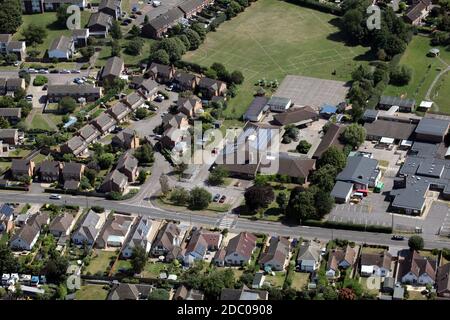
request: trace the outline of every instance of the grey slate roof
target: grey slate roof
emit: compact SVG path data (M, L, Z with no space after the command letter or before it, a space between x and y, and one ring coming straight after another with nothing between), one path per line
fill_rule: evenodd
M413 107L415 104L415 100L413 99L402 99L398 97L388 96L381 96L379 103L385 105L395 106L404 107Z
M416 124L408 123L398 122L383 120L377 120L370 123L365 123L364 127L368 136L376 136L385 137L402 140L410 138L416 128Z
M158 30L171 25L184 16L182 11L177 7L171 9L149 21L149 25L150 25L156 30Z
M259 114L267 109L266 106L268 101L268 97L255 97L252 101L247 110L244 116L244 118L248 119L251 117L257 117Z
M49 85L48 88L47 94L50 95L70 95L74 94L79 95L98 94L99 95L101 91L101 87L95 87L92 85L86 84L82 84L84 85Z
M108 59L102 71L101 76L103 78L107 76L112 76L119 77L124 66L124 60L121 58L115 56Z
M310 241L310 242L306 244L301 246L298 254L297 261L298 263L302 261L303 260L314 260L315 262L319 262L320 260L321 249L319 244L318 244L314 241Z
M448 130L449 125L449 121L439 119L427 118L422 118L419 123L415 131L416 134L422 134L431 135L442 136L446 134Z
M348 182L338 181L337 181L334 186L330 194L332 197L339 198L343 199L346 198L350 191L351 190L353 189L353 184Z
M72 46L72 39L63 35L62 35L55 39L54 39L49 49L49 51L59 50L60 51L70 51Z
M111 26L112 17L102 12L96 12L91 15L88 23L88 27L91 27L95 25L99 25L108 28Z
M366 157L358 156L354 156L352 157L348 157L346 167L337 175L336 180L356 183L369 184L370 181L375 178L378 173L377 169L378 161L374 159L370 159Z
M0 108L0 117L16 117L20 118L21 116L21 109L19 108Z

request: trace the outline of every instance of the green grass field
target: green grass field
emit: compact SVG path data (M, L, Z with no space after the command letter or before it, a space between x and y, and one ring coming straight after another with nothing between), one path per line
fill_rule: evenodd
M436 84L432 91L431 95L431 99L436 103L433 108L433 110L445 113L450 114L450 72L443 74Z
M230 21L225 22L214 32L209 33L206 40L196 51L188 52L182 59L208 66L215 62L223 63L230 71L239 70L244 73L245 81L239 88L238 95L230 101L229 106L225 112L225 117L238 119L245 112L257 88L254 84L260 79L273 80L281 82L286 75L293 74L344 81L350 80L350 73L357 65L365 62L368 58L366 54L369 49L359 46L354 47L346 46L338 32L338 28L332 23L336 16L277 0L259 0ZM331 74L336 71L335 75Z
M96 250L91 261L90 262L89 266L86 267L85 272L86 273L90 272L91 274L95 274L98 272L105 272L110 263L112 257L116 255L116 253L112 251L110 251Z
M427 57L427 54L431 47L429 37L419 36L415 36L408 46L400 61L400 65L406 65L412 68L413 72L412 79L408 85L399 87L397 86L389 85L384 92L385 95L402 96L406 98L414 98L418 103L425 99L426 93L433 81L440 71L445 68L445 64L436 58ZM437 100L436 101L442 110L434 108L433 111L447 112L450 113L450 105L447 93L442 92L444 88L448 89L450 84L444 83L438 93L444 95ZM450 51L448 51L442 47L438 47L441 53L440 57L445 63L450 64ZM439 103L438 100L442 102L447 101L446 103Z
M53 129L44 118L44 115L38 114L36 114L33 118L31 122L31 128L36 129L48 130L52 130Z
M22 31L28 26L33 23L37 25L45 27L48 33L43 43L38 45L34 48L32 47L28 47L27 50L34 49L40 51L39 57L43 57L46 51L50 46L53 40L60 35L64 35L69 36L72 34L72 31L66 28L62 28L56 25L56 12L47 12L41 14L23 15L22 17L23 23L15 34L13 38L16 40L23 40ZM86 11L81 11L81 26L84 27L87 23L90 17L90 13Z
M102 285L86 285L81 287L82 288L75 293L76 300L105 300L108 294L108 291L104 289Z

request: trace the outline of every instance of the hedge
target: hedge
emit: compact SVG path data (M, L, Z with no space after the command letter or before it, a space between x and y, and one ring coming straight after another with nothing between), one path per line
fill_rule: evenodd
M303 222L303 225L319 227L328 228L347 230L360 231L373 232L384 233L388 233L388 234L392 233L392 228L383 226L372 225L368 225L348 223L328 221L307 220Z
M344 13L342 9L336 5L332 3L326 2L320 2L317 0L286 0L286 2L314 9L327 13L329 13L337 15L343 15Z

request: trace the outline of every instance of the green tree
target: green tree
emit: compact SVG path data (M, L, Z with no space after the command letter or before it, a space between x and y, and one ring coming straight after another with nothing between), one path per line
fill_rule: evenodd
M181 187L177 187L173 188L169 195L169 200L173 202L177 205L185 205L189 200L190 196L189 192L185 189Z
M170 61L173 62L180 60L182 56L186 51L186 47L185 47L183 42L178 38L177 37L174 37L170 38L165 38L160 41L157 46L157 50L163 49L167 53L168 53Z
M219 166L213 170L209 175L208 179L208 183L211 185L222 185L224 182L226 177L228 177L228 171L223 168L224 167Z
M250 210L255 211L261 208L265 208L273 201L275 197L274 192L272 187L268 185L254 185L246 190L244 194L245 200L246 205Z
M344 143L349 145L353 148L357 148L358 147L365 141L366 135L366 131L364 127L358 124L354 123L345 128L341 135L341 139Z
M158 301L165 300L169 300L169 293L166 289L158 288L153 290L152 290L148 297L148 300L160 300Z
M195 187L190 191L189 204L190 209L197 210L201 210L207 208L212 199L212 194L205 189L200 187Z
M136 38L129 41L125 48L127 54L136 56L140 54L142 50L143 44L144 44L143 40L139 38Z
M189 41L190 46L189 47L190 50L194 50L198 48L202 42L202 40L197 32L191 29L192 28L187 28L184 32L184 33Z
M111 167L115 159L114 155L110 153L102 153L98 158L98 164L102 170L103 170L107 169Z
M71 97L64 97L59 101L58 106L58 108L60 113L65 114L73 113L77 107L77 102Z
M32 23L31 24L27 26L23 29L22 34L25 40L28 45L34 46L38 44L42 44L47 36L47 30L42 26Z
M137 25L133 25L129 32L129 34L133 37L137 37L139 36L141 32L138 26Z
M1 245L0 243L0 274L9 273L18 271L17 268L19 265L19 263L17 259L9 247L6 243L2 243Z
M142 145L135 151L134 155L141 165L142 164L148 164L153 163L154 159L154 151L152 147L148 144L147 143Z
M299 130L295 125L289 125L285 126L285 131L284 136L286 136L295 141L297 141L298 140Z
M140 120L144 119L148 116L148 112L146 108L138 108L135 113L136 118Z
M414 235L410 237L408 241L408 245L411 250L415 250L418 251L423 249L424 247L424 239L421 237L417 235Z
M342 150L339 149L335 146L331 146L331 147L327 149L319 160L319 167L325 166L325 165L329 164L336 168L337 171L341 171L345 166L346 164L346 157Z
M147 261L147 254L145 250L142 246L138 245L134 247L132 251L131 262L132 269L135 274L137 274L141 273L145 266Z
M397 86L402 86L407 85L410 81L412 77L412 69L409 67L405 65L400 65L402 66L398 66L393 70L391 71L389 76L390 80L390 83Z
M277 196L276 197L276 201L278 205L278 206L283 212L285 211L288 204L288 200L289 200L288 196L286 192L279 192Z
M95 48L92 46L86 46L88 47L84 47L79 50L83 58L87 60L91 58L95 53Z
M334 204L334 199L330 194L329 192L323 192L319 190L315 193L314 198L314 202L316 210L316 214L315 218L318 219L322 219L325 215L330 213L333 208Z
M327 164L314 171L310 179L310 182L326 192L330 192L333 188L335 183L335 178L337 174L337 168L330 164Z
M0 34L14 34L17 30L22 24L22 10L20 0L0 0Z
M10 124L4 117L0 117L0 128L2 129L6 129L10 127Z
M140 170L138 176L138 178L137 179L140 184L143 184L146 180L147 176L147 172L144 170Z
M301 140L297 146L296 148L297 152L304 154L307 154L312 145L308 142L305 140Z
M56 23L62 28L66 28L67 21L70 16L70 15L67 11L67 10L69 6L68 4L64 4L59 7L58 8L56 12L56 19L57 17Z
M111 37L116 40L117 40L121 39L123 35L122 34L121 28L119 23L117 20L113 20L110 30Z
M122 49L119 42L117 40L113 40L111 43L111 56L115 56L120 57L121 55L121 49Z
M237 85L242 84L244 81L244 76L242 72L237 70L236 70L232 72L230 76L231 80L231 82Z
M295 221L302 223L302 221L315 218L316 217L315 196L314 190L309 189L303 190L300 189L294 192L294 189L292 192L289 200L289 204L287 208L287 216Z
M151 60L157 63L168 65L170 63L170 59L169 55L166 50L162 49L161 49L154 51L154 52L151 56Z

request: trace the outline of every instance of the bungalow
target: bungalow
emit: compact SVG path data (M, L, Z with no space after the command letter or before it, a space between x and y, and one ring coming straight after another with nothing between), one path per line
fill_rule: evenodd
M268 109L267 103L269 98L265 97L255 97L247 109L246 113L243 116L243 120L246 121L259 122L262 118L264 114Z
M136 179L138 175L138 161L130 152L126 152L119 158L117 163L116 170L117 170L126 176L128 180L128 182L134 182Z
M63 236L67 236L71 233L70 232L74 226L76 221L73 215L69 213L66 212L65 214L59 215L55 218L54 218L49 227L49 232L54 236L58 238Z
M124 71L124 61L123 59L116 56L109 58L106 63L101 72L100 79L103 83L113 83L113 81L121 76L123 71Z
M40 229L33 225L26 224L16 233L13 236L10 242L11 249L16 250L22 250L31 251L36 243L40 235Z
M126 245L122 251L122 256L125 258L131 258L134 248L139 246L143 248L147 254L149 253L152 243L152 236L156 228L155 224L149 219L145 217L141 217L137 227Z
M88 124L84 126L78 131L78 136L82 138L87 144L89 144L95 140L100 136L100 132L91 124Z
M204 295L202 291L191 288L192 289L187 289L187 287L183 285L180 285L177 289L174 295L172 300L204 300Z
M202 109L202 104L200 99L194 96L190 96L192 97L186 98L180 97L177 102L177 111L182 113L191 118L195 116L198 111Z
M117 20L122 14L122 7L121 9L122 1L120 0L102 0L99 5L98 10L99 11L111 16L113 19Z
M131 149L135 149L139 147L140 145L140 140L138 136L137 135L136 131L132 130L133 129L126 128L113 137L111 143L114 147L124 149L126 150Z
M260 165L258 169L258 173L265 175L277 175L291 178L291 181L295 182L299 184L303 184L307 182L310 174L315 168L316 160L312 159L307 159L297 156L293 156L288 153L283 153L279 152L278 156L267 156L265 160Z
M92 246L95 242L106 220L106 213L97 213L91 210L90 210L83 219L82 223L76 231L72 235L71 240L76 244L83 244L85 243Z
M174 76L173 82L175 87L180 91L194 91L196 88L199 82L199 77L193 74L181 71L177 71Z
M70 139L64 144L60 148L62 153L68 153L72 154L77 157L87 153L88 148L88 144L79 136L74 136Z
M141 95L139 93L135 92L132 93L126 96L122 99L122 103L123 102L133 111L143 106L145 102Z
M122 102L118 102L112 107L107 110L108 113L119 123L120 123L126 119L131 110Z
M64 163L64 165L62 171L62 177L64 181L81 181L81 177L83 176L85 168L85 165L80 163L72 162L67 162L69 163Z
M321 255L321 251L320 244L314 241L310 241L305 244L301 246L298 254L297 261L297 265L299 270L305 272L314 272L319 268L322 256Z
M406 12L405 17L406 21L416 26L421 25L425 20L431 11L432 7L432 1L430 0L421 0L417 1L414 1L413 4L410 9Z
M101 98L102 94L102 89L99 87L95 87L92 85L86 84L81 85L49 85L47 91L47 99L52 102L56 102L65 97L71 97L78 101L79 98L83 98L87 101L91 101L92 102L97 100Z
M186 0L181 3L178 7L184 14L185 19L189 19L196 15L198 13L199 13L206 7L210 4L213 3L213 0Z
M157 63L152 63L149 68L148 67L147 73L149 76L149 78L155 80L160 83L166 83L170 81L174 78L175 72L175 68L171 66L159 64Z
M72 39L76 47L84 47L88 45L88 39L90 35L89 30L90 29L76 29L72 31Z
M204 78L201 78L198 84L198 88L201 94L202 94L202 98L210 99L214 96L223 96L225 95L227 91L227 87L226 83L218 80L213 79L206 77L202 77Z
M98 36L106 38L112 25L112 17L109 15L102 12L96 12L91 15L87 26L89 30L90 35L94 36Z
M197 229L192 235L190 240L185 249L181 252L181 256L183 260L183 264L187 266L192 266L195 261L204 259L208 251L215 251L219 249L223 237L221 233L207 230L203 229Z
M279 237L271 237L269 243L269 247L261 256L259 263L264 270L268 268L274 271L283 271L285 268L289 260L290 246L290 242L287 238Z
M117 170L113 170L105 177L103 182L99 189L100 189L101 192L107 193L112 192L116 192L123 193L126 187L128 182L128 177L123 174Z
M11 174L13 179L18 180L22 178L30 178L34 175L35 164L33 160L19 159L14 159L12 160L11 169Z
M107 298L107 300L147 300L152 290L152 286L147 284L136 284L124 283L120 283L114 285Z
M65 35L60 35L60 36L54 39L48 51L48 58L50 59L67 60L71 59L75 51L75 45L73 39L69 37L63 36Z
M106 222L101 235L97 238L96 243L96 247L104 249L110 247L117 247L121 248L125 241L131 229L134 220L134 216L128 216L115 214L110 216Z
M330 194L335 200L336 203L347 203L350 199L353 189L353 184L348 182L340 181L336 181L336 182Z
M340 149L343 149L344 145L342 143L339 139L340 135L344 131L345 127L345 126L340 125L332 123L328 128L315 152L314 153L313 158L316 159L320 159L322 155L329 147L334 146Z
M318 113L312 108L308 106L298 108L292 108L282 113L273 116L273 121L275 125L286 126L286 125L305 126L319 119Z
M450 263L446 263L438 268L438 270L436 280L436 292L439 297L441 297L450 298Z
M34 226L40 230L45 226L47 226L50 222L50 216L46 213L37 212L30 216L26 223L29 225L30 225Z
M379 253L362 253L361 256L361 263L360 261L361 269L360 271L362 276L370 277L369 276L387 277L391 276L390 271L391 273L391 267L392 257L390 253L385 250Z
M107 113L103 113L96 118L91 122L94 127L100 131L102 135L103 135L107 134L113 130L116 124L117 123L115 119L108 114Z
M241 289L230 289L228 288L222 289L220 296L220 300L268 300L268 291L262 290L249 289L245 284Z
M399 256L399 264L398 277L402 283L413 284L425 285L429 284L433 285L436 279L437 261L432 260L426 257L421 256L417 251L411 250L404 250Z
M355 262L356 254L355 250L348 245L345 249L333 249L329 254L328 260L326 268L326 277L333 278L337 276L339 268L346 269L353 266Z
M229 240L228 244L224 252L223 257L220 257L219 250L216 255L213 262L217 265L222 266L226 265L239 266L249 263L252 257L252 255L256 247L256 236L250 233L246 232L241 232L236 236Z
M156 39L160 38L172 27L178 24L184 17L183 12L177 7L173 7L164 13L152 19L146 24L142 27L141 31L143 35L147 37Z
M161 256L165 256L172 251L174 247L180 247L182 238L180 240L181 231L179 227L174 223L170 222L160 229L154 242L151 250L151 254L156 257Z
M21 108L0 108L0 117L4 118L9 121L9 123L13 125L18 123L21 119Z
M57 161L45 160L38 166L37 171L39 178L40 182L54 182L59 180L60 174L62 167L61 163Z
M19 143L19 133L18 129L0 129L0 141L3 141L1 142L6 143L12 146L20 144Z

